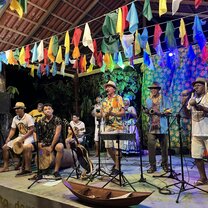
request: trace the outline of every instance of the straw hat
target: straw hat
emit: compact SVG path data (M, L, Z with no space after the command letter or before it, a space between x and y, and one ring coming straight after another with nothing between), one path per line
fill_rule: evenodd
M160 91L161 88L158 82L153 82L151 86L147 87L150 89L159 89Z
M203 84L207 83L207 80L205 78L199 77L192 83L192 87L193 86L197 83L199 83Z
M107 81L109 82L105 84L104 87L105 88L108 86L110 86L116 89L116 84L112 81Z
M22 102L16 102L14 109L21 108L26 109L25 104Z

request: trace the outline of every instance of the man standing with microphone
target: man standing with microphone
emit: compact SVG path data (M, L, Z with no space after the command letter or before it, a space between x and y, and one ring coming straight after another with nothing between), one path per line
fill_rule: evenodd
M205 78L198 77L192 84L194 89L195 93L192 93L192 95L188 103L187 110L191 110L192 126L192 146L191 148L192 158L194 158L200 177L194 184L196 186L208 184L208 180L206 175L204 163L203 158L204 150L208 150L208 130L207 126L208 122L208 99L207 86L207 82Z

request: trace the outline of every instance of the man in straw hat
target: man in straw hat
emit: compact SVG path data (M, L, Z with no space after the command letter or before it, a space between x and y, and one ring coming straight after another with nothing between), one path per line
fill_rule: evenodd
M187 109L191 110L192 124L192 143L191 152L192 156L195 160L196 165L199 172L200 177L195 183L196 186L201 185L208 184L203 158L204 151L207 150L208 152L208 130L207 126L208 122L208 101L207 86L207 82L205 78L198 77L192 84L194 89L195 93L192 93L192 95L188 102Z
M19 131L18 140L23 143L23 157L25 166L20 173L19 173L15 176L22 176L30 174L31 172L30 167L31 169L31 159L28 155L28 150L29 146L34 140L33 136L34 124L33 117L23 111L26 109L24 102L17 102L14 107L16 115L13 119L11 126L11 129L7 138L4 146L3 147L3 159L4 163L3 168L0 169L0 172L4 172L9 170L9 149L12 149L14 145L15 140L11 140L14 136L16 132L17 128Z
M153 173L157 170L156 165L156 140L159 139L161 150L162 161L161 165L164 171L167 172L168 170L168 126L167 119L166 115L170 113L171 113L171 108L169 100L163 96L160 92L161 88L158 82L153 82L153 84L149 87L150 91L150 95L147 99L146 102L146 106L147 108L145 112L149 115L149 132L147 136L148 138L148 144L149 158L150 168L146 171L149 173Z
M108 81L104 86L107 95L106 99L102 102L101 112L96 114L97 117L103 117L105 121L105 127L104 131L109 133L110 135L110 132L122 132L123 130L122 115L123 117L125 113L124 109L124 105L122 97L118 95L116 95L116 84L112 81ZM105 140L105 146L107 150L107 151L115 163L112 168L112 172L111 175L117 175L119 172L119 162L120 150L118 150L118 145L115 140ZM122 150L122 143L120 140L120 147Z

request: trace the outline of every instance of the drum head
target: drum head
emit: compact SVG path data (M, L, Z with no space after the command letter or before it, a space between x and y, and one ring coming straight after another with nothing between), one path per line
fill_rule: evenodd
M23 151L23 143L19 141L21 137L17 137L14 142L13 144L13 148L12 148L14 153L17 154L21 154Z

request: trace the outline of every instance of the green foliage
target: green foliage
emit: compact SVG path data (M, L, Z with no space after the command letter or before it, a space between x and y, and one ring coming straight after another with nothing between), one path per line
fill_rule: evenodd
M6 92L10 95L11 99L12 97L13 99L16 94L19 95L19 92L17 88L13 86L8 86L6 90Z

